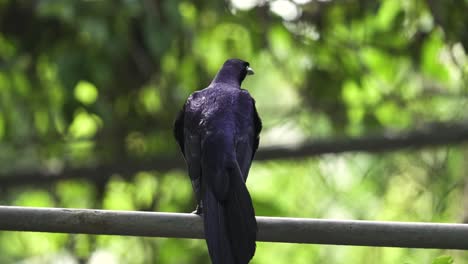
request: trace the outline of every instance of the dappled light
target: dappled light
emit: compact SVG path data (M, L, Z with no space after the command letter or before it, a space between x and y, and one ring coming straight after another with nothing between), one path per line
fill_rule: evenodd
M254 99L263 127L260 137L260 146L246 182L257 216L423 222L468 223L468 144L468 1L381 0L377 1L285 0L173 1L28 1L0 0L0 205L189 213L195 209L196 201L183 159L173 135L174 119L189 95L208 86L226 59L237 58L248 61L256 74L246 78L242 85ZM73 234L60 234L1 231L0 236L0 263L209 263L209 255L204 240ZM466 251L425 249L363 247L258 242L252 264L297 263L433 263L438 264L465 263L468 258Z

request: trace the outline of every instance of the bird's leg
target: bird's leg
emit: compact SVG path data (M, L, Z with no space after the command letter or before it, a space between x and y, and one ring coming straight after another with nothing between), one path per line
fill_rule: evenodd
M200 215L202 214L202 209L203 207L201 197L201 186L199 177L191 180L193 189L196 197L197 202L197 206L195 210L195 211L191 212L198 215Z
M200 201L195 210L195 211L192 212L192 214L202 215L203 214L202 210L203 206L202 208L202 202Z

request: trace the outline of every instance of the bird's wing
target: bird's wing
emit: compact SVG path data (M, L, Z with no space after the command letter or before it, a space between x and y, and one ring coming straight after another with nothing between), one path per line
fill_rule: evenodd
M242 173L245 182L246 181L251 164L259 145L259 135L262 128L261 120L256 110L255 103L254 99L248 95L248 104L250 104L251 113L249 117L249 125L246 130L248 135L242 135L238 136L237 140L236 151L236 158Z
M252 98L253 111L253 115L254 133L254 142L253 151L251 159L253 159L256 151L257 151L259 144L259 135L262 129L262 122L258 114L255 104L255 100Z
M201 197L201 177L202 177L201 173L202 169L201 158L201 143L200 136L188 133L186 133L185 140L185 158L187 163L189 176L191 180L193 189L197 200L198 205L200 205Z
M174 136L179 146L181 151L185 158L184 141L184 127L185 109L185 105L187 104L184 104L183 108L180 110L176 118L174 125L174 131L173 129Z
M186 102L181 110L178 115L175 122L174 127L174 135L188 166L188 170L189 176L191 180L193 189L195 193L198 205L200 205L201 193L201 162L200 158L201 154L200 145L200 138L198 135L194 135L187 131L186 130L184 121L185 121Z

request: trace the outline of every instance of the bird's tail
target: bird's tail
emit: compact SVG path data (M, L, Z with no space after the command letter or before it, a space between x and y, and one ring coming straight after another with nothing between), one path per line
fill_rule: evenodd
M245 184L239 168L237 165L232 168L226 169L226 175L229 179L229 189L226 200L219 202L209 187L205 189L203 201L203 207L205 235L211 259L213 264L244 264L248 263L255 253L256 246L255 241L256 241L257 225L252 201Z

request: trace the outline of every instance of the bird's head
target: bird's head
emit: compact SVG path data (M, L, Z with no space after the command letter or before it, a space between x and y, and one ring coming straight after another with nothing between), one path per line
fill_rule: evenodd
M245 61L238 59L228 59L223 65L214 79L212 83L233 83L240 86L243 81L247 75L253 75L254 73L253 69L251 68L249 63Z

